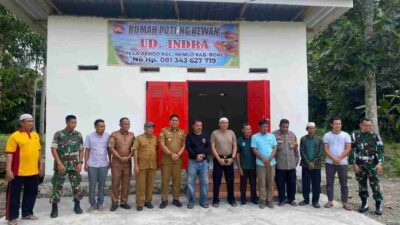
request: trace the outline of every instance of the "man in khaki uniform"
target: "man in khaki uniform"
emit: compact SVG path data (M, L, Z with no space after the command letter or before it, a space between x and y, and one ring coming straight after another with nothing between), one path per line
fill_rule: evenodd
M135 139L133 147L134 151L134 171L136 178L136 199L137 211L142 211L144 206L150 209L154 208L151 202L152 200L154 180L155 180L155 174L157 167L157 137L153 135L154 128L155 126L153 122L146 122L144 125L144 129L145 133L139 136Z
M170 127L166 128L163 128L160 134L159 141L161 147L163 152L161 161L162 183L162 201L160 205L161 209L165 208L168 204L168 197L169 183L172 176L173 182L173 200L172 204L178 207L183 207L179 200L180 188L181 177L182 161L182 155L185 149L185 133L183 129L179 129L179 116L174 114L170 116Z
M129 119L124 117L120 119L120 130L112 133L110 137L108 145L109 151L112 155L111 160L112 186L112 191L111 195L112 201L112 205L109 211L115 211L118 207L119 202L121 207L125 209L130 209L131 207L128 203L129 187L131 175L131 164L133 153L132 148L135 138L134 134L130 131L129 133L130 123Z

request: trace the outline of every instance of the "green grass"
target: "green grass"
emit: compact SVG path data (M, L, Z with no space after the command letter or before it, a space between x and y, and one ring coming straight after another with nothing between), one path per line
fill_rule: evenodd
M396 176L400 176L400 143L392 142L388 141L384 142L385 148L384 153L385 157L384 170L385 176L392 177Z
M9 136L9 134L0 134L0 152L4 152L5 151L5 147L7 139Z

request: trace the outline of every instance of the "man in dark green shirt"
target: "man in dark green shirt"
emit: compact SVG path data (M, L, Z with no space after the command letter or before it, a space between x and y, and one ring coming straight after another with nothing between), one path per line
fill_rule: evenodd
M306 131L307 129L308 134L302 137L300 141L300 148L301 160L300 164L302 167L302 191L304 200L300 204L301 206L308 205L310 202L309 196L310 192L310 186L312 186L312 203L315 208L320 208L319 201L320 192L321 174L321 159L323 155L323 143L322 139L315 135L315 123L311 122L307 124Z
M250 124L244 123L242 129L243 136L238 139L237 144L238 148L237 159L237 164L239 169L240 175L240 181L241 203L243 205L245 205L247 200L246 197L247 183L249 179L250 184L251 196L251 202L258 205L258 199L256 191L256 158L251 149L251 134L252 132Z

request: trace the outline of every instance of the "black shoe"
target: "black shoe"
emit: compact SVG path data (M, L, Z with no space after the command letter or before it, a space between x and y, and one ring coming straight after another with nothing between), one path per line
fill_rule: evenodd
M121 204L120 203L120 207L126 209L131 209L131 206L129 204L125 203Z
M151 202L148 202L143 205L149 209L153 209L154 207Z
M77 214L82 214L83 212L83 211L80 206L80 201L76 199L74 201L74 212Z
M188 204L187 207L189 209L193 209L194 207L194 205L192 204Z
M256 205L260 204L259 203L259 200L257 199L253 199L255 200L251 200L252 203Z
M383 213L383 211L381 207L381 201L376 201L376 207L375 214L378 215L382 215Z
M321 205L318 203L314 203L312 204L314 208L321 208Z
M246 200L241 200L241 205L246 205Z
M181 202L178 200L173 200L172 204L178 207L182 207L183 206Z
M116 210L118 207L118 205L117 204L113 204L110 209L111 212L112 210L112 212Z
M136 210L139 211L143 211L143 206L137 206Z
M159 207L159 208L163 209L167 207L168 203L168 201L162 201Z
M309 202L303 201L302 200L299 204L300 206L304 206L309 204Z
M52 206L52 208L50 216L51 218L55 218L58 217L58 207L57 203L53 203Z
M362 202L359 208L359 212L362 213L363 213L369 210L368 201L368 199L366 198L361 198L361 202Z
M279 201L278 206L284 206L285 204L285 202L280 202Z

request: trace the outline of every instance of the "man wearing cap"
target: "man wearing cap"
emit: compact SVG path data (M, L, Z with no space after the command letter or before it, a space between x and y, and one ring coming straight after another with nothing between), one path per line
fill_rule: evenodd
M84 154L83 140L81 133L75 130L78 121L74 115L68 115L66 118L66 128L55 133L51 146L51 151L54 158L54 174L51 181L53 187L50 199L50 203L52 204L51 218L56 218L58 215L58 204L60 201L64 183L67 175L69 178L74 197L73 199L74 203L74 212L79 215L83 212L80 206L80 200L82 199L82 195L80 186L81 178L80 172L81 172Z
M179 129L179 115L174 114L169 117L170 126L162 129L160 134L159 141L162 151L161 165L162 181L161 199L162 201L160 205L161 209L165 208L168 204L168 198L169 184L172 177L173 183L173 199L172 204L178 207L182 207L182 204L179 200L181 178L182 162L182 155L185 149L185 132L183 129Z
M110 137L108 145L108 149L112 156L111 159L112 187L111 197L112 201L112 205L109 211L115 211L118 207L118 203L122 209L130 209L131 207L128 203L129 188L132 171L132 158L133 154L132 147L135 139L135 135L129 131L130 127L130 121L127 117L120 118L120 130L113 132Z
M274 131L273 134L275 135L277 142L277 152L275 156L276 164L276 174L275 178L278 191L279 202L279 206L283 206L285 203L285 199L287 196L287 202L293 206L297 206L297 203L295 202L296 184L297 181L296 176L296 168L300 158L298 150L297 138L293 132L289 131L289 120L285 119L281 119L279 126L279 130Z
M219 120L219 129L212 132L210 140L212 152L214 156L213 167L213 206L218 208L219 204L219 194L222 176L224 174L226 182L228 194L228 203L236 208L237 204L234 197L234 168L233 163L236 156L237 148L237 140L234 132L228 129L229 121L225 116Z
M274 158L277 150L277 144L276 139L274 134L268 133L268 122L265 118L259 121L258 126L259 132L253 135L251 139L251 145L253 153L256 155L257 173L260 196L259 206L262 210L267 205L270 209L274 208L273 199L273 193L275 170L275 165L276 163Z
M157 137L153 135L155 124L149 121L144 124L144 134L140 135L135 139L133 147L134 153L134 173L136 177L136 199L137 211L142 211L144 206L150 209L154 208L151 202L152 202L153 188L157 166Z
M306 128L308 134L304 136L300 139L300 148L301 160L300 164L302 168L302 191L304 200L298 204L301 206L308 205L310 202L310 185L312 188L312 205L316 208L320 208L319 200L321 189L320 190L321 180L321 160L323 156L323 143L322 139L315 134L316 127L314 122L308 122Z
M8 220L8 224L17 224L17 219L19 218L20 198L22 186L24 190L22 205L22 219L31 220L36 220L37 218L33 213L33 209L35 204L36 198L38 192L39 176L43 176L43 163L40 157L41 148L39 136L33 129L34 122L33 117L29 114L24 114L20 116L19 125L21 127L8 138L5 151L7 155L6 168L6 179L8 182L6 204L6 220Z
M89 188L89 201L90 207L87 212L90 212L97 209L101 211L105 210L104 204L105 184L107 175L110 164L109 158L109 154L107 148L110 135L109 133L105 132L105 122L101 119L97 119L94 123L95 131L88 135L87 136L85 142L85 171L88 172ZM96 186L98 185L97 202L95 198Z

